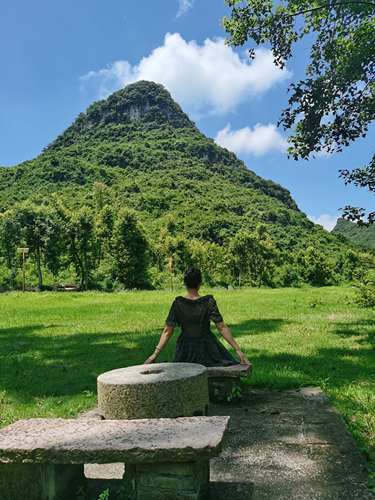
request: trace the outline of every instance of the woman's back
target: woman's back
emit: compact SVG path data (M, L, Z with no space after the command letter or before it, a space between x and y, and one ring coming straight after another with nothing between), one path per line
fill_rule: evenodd
M172 326L180 326L181 328L182 334L192 338L198 338L210 333L210 321L217 323L224 321L219 311L215 300L212 295L205 295L195 299L191 299L181 296L176 297L172 305L165 324Z
M248 363L247 357L243 354L224 321L219 311L215 300L212 295L199 296L199 292L202 282L202 275L199 269L191 267L187 271L183 279L188 293L186 297L179 296L175 298L169 312L163 332L153 354L147 358L146 363L153 363L169 340L173 333L176 326L181 326L181 333L177 341L174 361L197 363L209 366L223 366L237 364L238 362L224 347L210 330L210 322L213 321L221 334L239 356L241 363Z
M167 326L181 326L181 334L177 341L175 361L179 361L199 363L208 366L229 365L238 363L232 356L216 338L210 329L210 321L217 323L221 323L223 319L219 311L215 300L212 295L205 295L195 299L191 299L180 296L176 297L170 309L166 322Z

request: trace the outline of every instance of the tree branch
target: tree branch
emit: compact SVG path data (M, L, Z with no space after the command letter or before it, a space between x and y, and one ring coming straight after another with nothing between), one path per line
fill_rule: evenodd
M324 9L328 9L337 6L354 5L352 4L358 5L358 4L362 5L366 5L370 6L375 7L375 2L363 1L360 0L356 1L351 1L349 0L345 2L334 2L331 4L328 3L314 8L308 9L291 14L283 13L286 17L295 17L300 15L317 11Z

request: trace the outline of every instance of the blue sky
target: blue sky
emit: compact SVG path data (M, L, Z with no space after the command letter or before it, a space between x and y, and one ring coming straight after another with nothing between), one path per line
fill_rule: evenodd
M56 2L48 0L0 0L0 58L1 66L0 93L0 165L12 165L34 157L61 132L93 101L136 79L152 79L163 83L205 134L236 152L248 167L264 177L278 182L290 190L299 207L311 217L330 228L339 212L339 208L347 204L372 208L372 196L364 190L344 186L337 173L340 168L359 166L369 161L372 152L370 135L338 155L318 157L307 162L288 160L285 153L286 134L275 126L287 98L286 90L291 79L302 76L307 54L305 46L301 48L285 72L275 69L267 48L260 49L254 62L249 62L244 49L234 51L222 43L225 34L221 26L221 18L227 11L223 0L155 0L144 2L87 0Z

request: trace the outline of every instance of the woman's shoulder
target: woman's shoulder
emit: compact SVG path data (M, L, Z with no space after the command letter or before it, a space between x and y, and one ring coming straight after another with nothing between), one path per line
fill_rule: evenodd
M189 303L193 302L204 301L208 301L210 302L215 300L213 295L209 294L205 294L207 295L203 295L196 299L190 299L181 295L175 297L174 302L189 302Z

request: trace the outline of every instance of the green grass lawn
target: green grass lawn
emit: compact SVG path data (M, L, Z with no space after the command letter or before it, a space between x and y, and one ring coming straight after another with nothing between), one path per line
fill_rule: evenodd
M96 375L111 369L141 363L152 351L158 340L171 300L175 294L168 292L131 292L114 294L88 293L13 293L0 295L0 425L3 426L20 418L40 416L72 416L96 404ZM352 289L332 287L320 289L253 289L214 292L225 319L254 366L251 385L276 388L292 388L308 385L317 385L323 388L344 417L362 449L370 456L374 451L375 431L375 311L357 308L352 302ZM171 360L174 341L161 356L160 361Z

